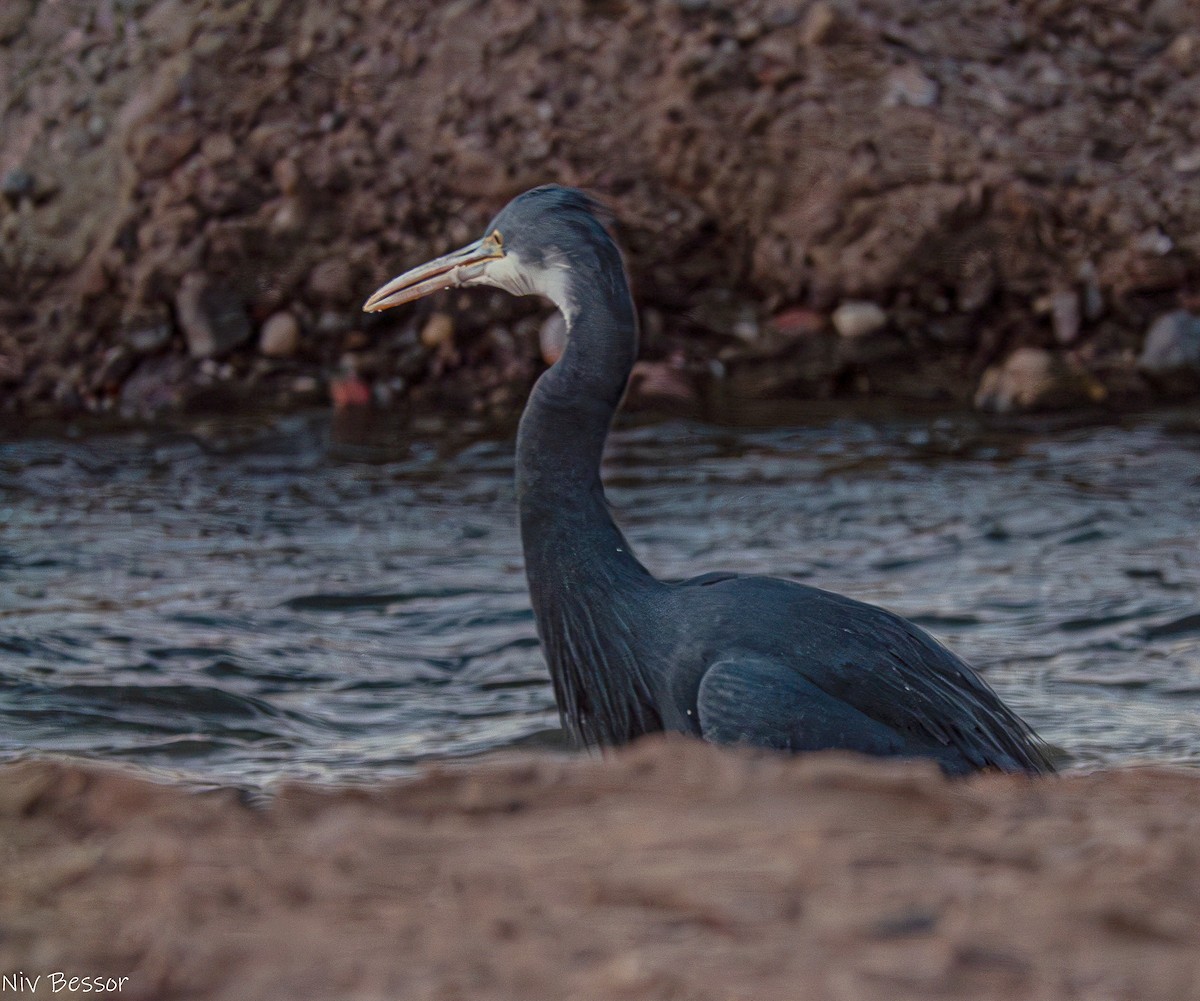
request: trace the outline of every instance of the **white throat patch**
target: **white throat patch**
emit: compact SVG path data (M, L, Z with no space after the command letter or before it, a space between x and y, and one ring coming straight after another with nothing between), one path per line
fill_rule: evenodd
M546 265L539 267L526 265L515 252L509 251L502 257L488 262L476 283L492 285L517 296L540 295L551 300L563 314L569 331L578 310L569 294L568 279L570 268L564 255L551 250L546 256Z

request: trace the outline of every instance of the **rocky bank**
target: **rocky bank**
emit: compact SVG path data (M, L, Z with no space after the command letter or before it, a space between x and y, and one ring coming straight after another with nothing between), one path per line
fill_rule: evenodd
M929 766L823 753L800 758L754 757L683 739L649 739L601 761L524 757L432 770L414 781L368 791L289 787L266 805L247 805L232 791L198 794L95 767L33 762L0 768L0 823L5 869L0 898L0 972L46 977L35 997L49 996L49 975L125 978L121 999L406 999L431 1001L677 999L681 1001L863 1001L1110 998L1173 1001L1200 997L1200 777L1187 770L1127 769L1038 780L993 775L949 782Z
M546 307L493 294L446 295L402 315L370 320L357 311L367 293L398 270L471 239L510 195L547 180L590 187L614 206L643 315L643 393L710 409L741 399L875 395L967 402L995 409L1125 403L1195 391L1200 379L1200 8L1186 0L1152 0L1129 7L1100 0L746 0L395 3L256 0L6 0L0 19L0 411L151 414L249 401L392 405L418 396L483 410L513 411L543 362L537 340ZM1174 314L1158 350L1146 346L1151 323Z

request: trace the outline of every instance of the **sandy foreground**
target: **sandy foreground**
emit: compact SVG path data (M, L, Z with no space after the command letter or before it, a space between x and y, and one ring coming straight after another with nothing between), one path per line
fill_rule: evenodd
M508 756L430 770L415 780L364 791L289 786L264 807L231 792L194 793L110 769L35 761L0 768L0 995L70 997L69 977L124 977L120 998L337 999L609 999L1200 998L1200 772L1138 768L1036 781L994 775L953 783L924 766L826 754L797 759L751 756L675 739L653 739L603 760Z

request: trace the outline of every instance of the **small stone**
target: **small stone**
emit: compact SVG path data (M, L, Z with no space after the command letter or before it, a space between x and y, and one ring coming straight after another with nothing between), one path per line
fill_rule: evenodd
M163 322L128 331L125 337L126 343L136 353L145 355L154 353L165 347L171 340L173 330L169 322Z
M1084 261L1078 269L1078 277L1083 286L1082 299L1084 316L1088 320L1094 322L1103 314L1104 308L1103 292L1100 286L1096 269L1092 261Z
M268 317L261 328L259 340L259 350L262 355L273 358L288 358L294 356L299 346L300 329L298 321L291 312L284 310L275 313Z
M1016 350L1002 364L993 366L985 371L974 399L977 409L999 413L1054 409L1101 398L1101 387L1091 384L1054 354L1042 348L1023 347Z
M938 83L930 78L914 65L907 65L891 70L886 79L884 101L884 107L909 106L923 108L931 107L937 104L940 94Z
M349 263L340 256L323 261L314 268L308 277L308 289L315 297L325 300L333 300L341 298L349 293L353 279L352 271Z
M158 301L132 308L122 319L121 325L123 342L130 350L139 355L154 354L167 346L173 337L174 327L167 305Z
M847 301L838 306L832 314L832 321L835 328L841 336L849 338L863 337L882 329L887 324L887 314L878 304L868 301Z
M658 407L666 405L688 405L696 403L696 391L681 364L681 360L672 359L667 361L638 361L631 372L629 387L631 409Z
M1137 365L1144 371L1154 374L1161 374L1187 370L1200 371L1200 317L1185 310L1177 310L1159 317L1149 328Z
M233 138L227 134L221 133L206 136L201 143L201 154L211 164L221 164L231 161L236 157L237 151Z
M1158 227L1154 227L1139 236L1135 242L1136 248L1141 252L1158 256L1166 255L1174 249L1174 241Z
M176 126L164 125L146 125L134 132L130 142L130 155L143 176L150 178L161 176L170 172L194 151L199 144L201 136L197 128L190 124Z
M33 0L5 0L4 4L0 6L0 43L6 43L17 36L25 29L27 21L33 11Z
M1200 42L1195 35L1181 34L1176 37L1167 48L1165 54L1166 59L1180 69L1191 69L1193 61L1200 46Z
M19 168L15 168L6 172L0 182L0 194L13 199L30 196L34 193L36 182L32 174L26 170Z
M182 407L188 384L188 361L177 354L147 358L123 383L119 392L120 409L122 413L132 416L147 417L169 410L176 410Z
M1200 172L1200 147L1189 151L1178 154L1173 160L1172 165L1174 170L1179 173L1186 174Z
M1080 303L1078 294L1072 290L1060 290L1053 293L1050 298L1050 312L1056 340L1061 344L1071 344L1077 339L1081 326Z
M837 13L829 3L821 0L810 7L802 28L802 38L804 43L809 46L818 46L830 40L837 23Z
M420 333L421 343L426 347L431 349L453 343L454 333L454 323L452 317L445 313L435 312L427 320Z
M277 235L296 233L302 228L304 221L304 211L299 199L292 197L285 197L280 199L270 221L270 229Z
M286 158L278 160L273 166L272 171L273 179L280 192L285 195L294 195L301 180L300 168L294 159Z
M793 307L775 314L769 321L770 328L780 334L790 337L799 337L810 336L818 333L825 328L825 317L817 311L803 307Z
M342 410L366 407L372 403L372 394L370 386L356 374L348 374L332 379L329 384L329 389L331 401L336 410Z
M201 359L219 357L239 346L252 336L252 328L241 300L233 290L223 283L196 272L190 272L182 279L176 298L176 316L184 333L191 357Z
M554 364L561 356L565 348L567 340L567 332L565 320L561 312L556 310L547 316L539 328L538 337L540 351L544 362L548 365Z
M131 349L124 345L118 345L106 351L92 379L92 388L106 392L116 390L135 368L138 358Z

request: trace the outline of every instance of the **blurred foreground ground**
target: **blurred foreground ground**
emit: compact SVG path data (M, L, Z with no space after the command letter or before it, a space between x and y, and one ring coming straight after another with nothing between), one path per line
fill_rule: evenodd
M246 805L234 792L194 794L108 770L29 762L0 770L0 816L5 874L0 900L0 971L34 976L51 974L128 976L121 998L337 999L769 999L1200 998L1200 775L1190 771L1122 770L1041 781L992 776L951 783L925 766L822 755L803 759L753 758L690 742L656 738L600 762L539 757L496 759L431 772L412 782L364 791L287 788L265 808Z

